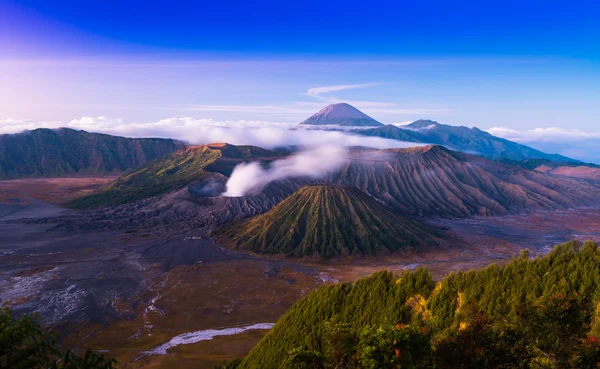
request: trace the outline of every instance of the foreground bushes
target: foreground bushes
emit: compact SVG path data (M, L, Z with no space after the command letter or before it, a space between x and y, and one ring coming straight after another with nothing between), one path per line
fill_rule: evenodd
M321 287L295 304L245 358L228 364L227 368L284 368L289 369L358 368L600 368L600 345L597 337L600 330L600 251L595 243L571 242L557 247L546 256L533 258L526 252L503 267L493 265L482 270L452 273L436 284L424 268L398 275L385 270L351 284L345 283Z
M71 351L61 353L58 347L55 335L43 329L34 317L25 315L18 319L14 318L8 308L4 308L0 313L0 369L112 369L116 368L116 360L107 358L88 349L83 356L76 355Z

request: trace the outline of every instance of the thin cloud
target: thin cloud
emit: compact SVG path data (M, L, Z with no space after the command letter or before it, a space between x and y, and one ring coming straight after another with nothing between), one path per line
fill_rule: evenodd
M321 96L324 94L346 90L355 89L360 89L380 85L382 84L374 81L373 83L357 84L337 85L317 87L308 89L305 94L314 98L320 100L328 102L337 102L340 100L334 97L325 96Z
M533 142L537 141L554 142L562 142L566 140L599 139L600 137L600 132L587 132L576 129L566 129L557 127L539 128L521 131L505 127L494 127L487 130L488 133L515 141L520 142Z
M338 103L345 102L354 106L360 109L364 109L371 114L404 115L427 115L448 113L448 110L444 109L414 108L405 108L399 107L397 103L389 102L366 101L341 99L339 97L327 95L329 93L355 89L361 89L384 84L380 82L371 82L373 83L357 84L337 85L317 87L308 89L304 94L326 103ZM299 102L298 104L306 106L316 106L322 103L308 102Z
M521 131L505 127L494 127L487 130L488 133L530 146L545 152L558 153L562 155L587 162L600 163L600 132L587 132L576 129L567 129L555 127L539 128Z

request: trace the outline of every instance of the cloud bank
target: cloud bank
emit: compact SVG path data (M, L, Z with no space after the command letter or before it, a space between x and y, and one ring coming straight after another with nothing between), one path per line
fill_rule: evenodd
M58 128L62 127L129 137L153 137L172 138L195 144L205 144L219 142L225 142L236 145L252 145L267 148L286 146L307 146L326 145L349 146L364 146L376 148L397 148L414 146L416 144L375 137L365 137L341 131L323 131L293 123L282 123L252 120L226 121L219 121L212 119L198 119L189 117L164 119L156 122L144 123L129 123L122 120L105 117L83 117L66 123L54 121L49 122L9 119L0 122L0 133L17 133L38 128Z
M339 168L343 165L348 156L345 148L338 146L325 145L300 152L283 159L274 161L266 168L259 162L242 163L235 167L226 185L226 191L221 195L233 197L243 196L253 190L260 190L271 182L288 178L307 177L314 178L318 178Z
M558 153L562 155L587 162L600 164L600 132L587 132L575 129L567 129L555 127L543 128L539 128L521 131L505 127L494 127L487 130L490 134L505 138L509 140L528 145L544 152Z
M538 128L530 130L521 131L505 127L493 127L486 131L491 134L519 142L539 142L544 141L549 142L571 140L578 141L584 139L600 139L600 132L592 133L574 129L567 129L555 127L543 128Z

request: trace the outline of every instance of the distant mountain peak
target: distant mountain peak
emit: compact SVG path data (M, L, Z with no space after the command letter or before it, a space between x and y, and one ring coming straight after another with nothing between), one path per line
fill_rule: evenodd
M441 124L432 120L420 119L418 120L413 122L405 126L406 127L414 129L424 129L433 127L438 126L442 125Z
M373 127L380 126L384 126L384 125L347 103L337 103L335 104L330 104L301 123L301 124L312 125L328 125L351 126L369 126Z

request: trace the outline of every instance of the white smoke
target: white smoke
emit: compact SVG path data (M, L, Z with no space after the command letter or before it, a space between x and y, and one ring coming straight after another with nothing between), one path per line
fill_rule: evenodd
M305 177L318 178L341 167L348 158L348 153L345 147L327 145L302 151L286 158L274 161L266 168L259 162L242 163L235 167L226 185L226 191L221 195L232 197L243 196L252 190L259 190L263 188L271 182L282 179L298 177Z

